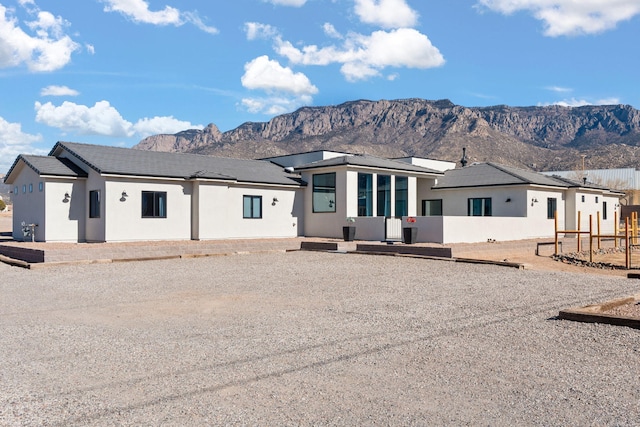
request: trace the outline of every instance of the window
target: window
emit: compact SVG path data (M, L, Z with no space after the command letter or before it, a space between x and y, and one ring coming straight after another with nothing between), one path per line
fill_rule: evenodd
M29 185L29 193L32 193L33 191L33 185L31 182Z
M16 195L19 193L18 186L15 186L14 189L13 194Z
M43 182L39 182L39 191L42 192L43 190Z
M608 202L604 201L601 203L603 204L602 209L602 218L603 220L607 220L607 203Z
M436 199L432 200L422 200L422 216L442 216L442 199Z
M395 217L408 216L408 177L396 177L395 182Z
M167 192L142 191L142 218L166 218Z
M387 175L377 175L377 216L390 217L391 215L391 176Z
M373 216L373 199L372 178L371 174L358 173L358 216Z
M492 198L468 198L468 216L492 216Z
M91 190L89 193L89 218L100 218L100 210L101 212L100 203L100 190Z
M598 203L599 201L599 200L598 196L595 196L595 203Z
M550 219L554 219L555 217L555 213L557 209L557 199L555 198L547 198L547 218Z
M335 191L336 183L336 173L326 173L324 174L317 174L313 175L313 204L312 208L314 213L329 212L336 212L336 189Z
M243 218L262 218L262 196L252 196L244 195L243 198Z
M22 187L22 192L23 194L26 193L26 185L25 183Z
M581 202L585 202L585 195L582 195L581 198Z

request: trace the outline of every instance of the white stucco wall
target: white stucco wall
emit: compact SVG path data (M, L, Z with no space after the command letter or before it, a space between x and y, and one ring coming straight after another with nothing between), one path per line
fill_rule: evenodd
M107 178L102 196L101 207L103 211L101 219L105 226L104 240L109 241L171 240L187 240L191 238L191 183L180 180L164 180ZM142 191L167 192L166 218L142 218ZM87 186L87 192L96 188ZM123 190L128 195L124 199L122 195Z
M417 217L414 226L418 227L418 242L451 243L466 243L485 242L489 239L500 241L518 240L536 238L554 238L554 222L542 219L531 219L520 217L478 217L444 216L434 217Z
M20 163L12 173L17 176L11 184L12 186L13 216L12 220L13 224L13 228L12 237L16 240L25 240L22 229L22 222L29 224L37 224L35 231L35 241L45 241L46 220L45 213L45 199L44 192L39 192L39 183L41 180L37 173L23 163ZM31 185L31 193L29 190L29 185ZM14 190L17 186L17 192Z
M197 194L199 202L199 210L197 215L199 226L198 239L257 238L274 238L297 237L303 233L301 219L303 215L303 204L304 190L284 187L268 186L248 186L233 184L199 182ZM262 196L262 218L243 218L243 198L245 196Z
M49 242L73 242L84 241L85 237L86 214L85 207L86 188L84 179L75 180L53 179L49 179L44 184L44 194L46 202L46 210L45 214L46 218L45 239ZM65 194L69 194L69 199L65 198Z

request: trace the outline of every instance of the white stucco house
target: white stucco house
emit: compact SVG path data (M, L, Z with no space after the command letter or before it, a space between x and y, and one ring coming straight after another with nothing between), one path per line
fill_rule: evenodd
M418 241L443 243L506 240L554 236L553 212L558 211L561 228L575 229L578 210L585 216L599 212L604 226L613 230L613 213L622 194L604 188L488 163L456 169L454 163L413 157L393 159L328 151L316 151L256 160L221 158L190 154L156 152L76 143L58 142L47 156L19 155L5 177L5 182L13 187L13 238L24 240L23 224L34 226L34 240L39 241L102 242L122 241L308 237L342 238L342 228L350 217L357 230L355 239L378 241L401 239L401 227L412 226L418 228Z

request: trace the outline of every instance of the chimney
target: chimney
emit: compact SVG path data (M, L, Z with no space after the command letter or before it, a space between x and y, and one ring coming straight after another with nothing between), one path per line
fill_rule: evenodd
M466 149L467 148L463 147L463 154L461 159L460 160L461 165L463 168L467 165L468 161L467 157L466 156Z

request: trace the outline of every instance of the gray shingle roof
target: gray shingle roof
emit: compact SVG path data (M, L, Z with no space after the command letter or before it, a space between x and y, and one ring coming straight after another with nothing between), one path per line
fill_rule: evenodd
M339 157L323 160L295 167L296 171L327 167L344 166L350 166L369 167L379 169L384 169L396 171L411 172L442 175L442 172L427 168L400 161L382 158L366 155L347 155Z
M42 175L66 177L87 177L87 173L80 168L71 161L67 159L48 156L24 155L19 155L5 177L5 181L10 178L12 172L20 160L21 160L29 167L35 171L38 175Z
M566 188L578 186L556 178L543 175L539 173L502 165L498 165L491 163L478 163L470 166L458 169L453 169L445 172L444 177L438 179L437 184L432 188L437 189L453 188L476 187L515 185L539 185Z
M51 151L50 156L59 155L64 149L93 169L102 174L189 179L198 178L281 185L299 185L304 184L297 176L286 173L281 167L265 161L224 158L192 154L159 152L67 142L58 142Z

